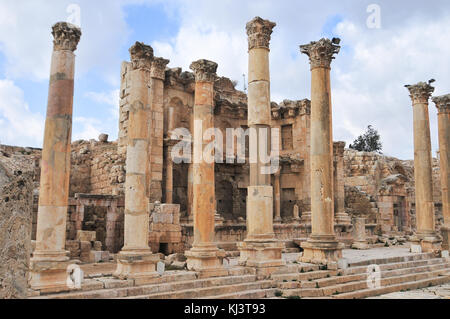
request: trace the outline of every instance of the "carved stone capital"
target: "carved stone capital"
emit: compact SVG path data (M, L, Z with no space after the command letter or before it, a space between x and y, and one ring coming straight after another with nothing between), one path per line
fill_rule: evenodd
M300 46L300 52L308 55L310 59L311 69L320 67L325 68L330 68L331 62L335 57L332 55L339 53L340 49L339 42L340 44L340 39L334 38L331 40L323 38L318 41L313 41L308 44Z
M216 73L218 66L218 64L208 60L202 59L191 63L190 68L194 73L196 82L214 82L216 77Z
M171 61L163 58L157 57L152 60L151 69L151 77L163 80L165 79L165 74L166 66Z
M346 142L340 141L333 143L333 151L335 156L343 156L345 148Z
M152 47L140 42L136 42L129 50L130 54L132 68L133 70L140 69L144 69L149 71L151 70L152 62L154 58L153 49Z
M449 113L450 107L450 94L446 94L448 95L437 96L432 98L432 101L435 103L439 113Z
M409 90L411 99L412 99L413 104L418 103L428 103L428 101L434 91L435 88L429 84L435 81L431 80L427 83L423 82L420 82L414 85L405 85L405 87Z
M246 25L246 29L248 37L248 42L249 50L256 48L265 48L269 49L269 44L271 39L271 35L273 31L273 29L277 24L268 20L265 20L259 17L256 17L250 21Z
M54 38L54 51L65 50L69 50L73 52L77 49L77 46L80 40L81 34L82 34L80 28L72 24L65 22L58 22L52 26L52 34Z

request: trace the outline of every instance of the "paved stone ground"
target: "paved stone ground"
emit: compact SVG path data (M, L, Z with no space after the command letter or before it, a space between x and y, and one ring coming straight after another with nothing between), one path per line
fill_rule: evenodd
M398 292L391 293L375 297L371 297L366 299L450 299L450 283L443 285L420 289L408 291Z
M383 258L398 257L409 256L415 254L410 252L410 245L408 244L392 247L382 247L372 248L367 250L345 249L343 251L343 258L347 258L350 263L353 263L373 259Z

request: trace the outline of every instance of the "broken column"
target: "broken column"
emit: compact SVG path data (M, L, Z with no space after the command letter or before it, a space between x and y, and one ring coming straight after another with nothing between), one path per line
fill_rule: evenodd
M334 203L333 180L333 150L332 127L332 113L330 79L331 61L340 50L339 39L328 40L324 38L316 42L300 46L300 52L309 56L312 76L311 81L311 116L310 123L311 148L310 152L311 164L311 206L312 214L311 219L312 231L308 241L302 244L304 251L300 261L322 264L327 264L331 262L337 262L342 256L343 244L338 242L334 231Z
M344 175L344 158L345 142L334 142L333 144L334 162L336 163L334 169L334 190L335 220L337 224L344 225L351 225L351 219L345 210L345 198Z
M212 141L203 139L203 132L214 127L214 84L216 76L217 64L214 62L206 60L199 60L192 63L190 67L194 72L196 82L195 86L193 150L193 216L194 238L192 249L186 252L187 262L187 266L189 270L193 270L198 272L200 277L223 276L229 274L223 267L222 261L225 254L223 250L219 250L215 243L215 195L214 162L208 163L204 157L204 152L206 148Z
M66 229L66 219L68 203L71 153L71 137L74 83L75 52L81 36L80 28L65 22L59 22L52 27L53 31L54 43L51 66L48 101L42 156L38 213L37 222L36 246L31 263L31 278L30 282L32 289L49 292L59 291L68 289L66 282L67 277L66 270L69 263L68 253L65 249Z
M354 249L367 249L370 247L367 243L366 233L365 224L366 226L365 218L361 217L357 217L353 219L353 234L354 242L353 242L351 247Z
M280 179L280 170L278 170L278 172L274 174L274 199L275 215L274 222L280 222L282 221L281 216L281 198Z
M450 105L450 94L447 95L439 96L432 99L438 110L438 126L440 161L441 191L442 189L442 207L444 220L444 224L441 228L441 233L443 238L442 247L443 250L449 250L450 216L450 194L449 190L450 180L450 172L449 168L450 158L450 121L449 117Z
M254 132L250 134L250 183L248 188L247 205L247 238L239 244L240 256L240 264L257 268L257 275L265 276L284 264L281 255L284 244L275 238L273 227L273 190L271 184L271 175L267 172L268 164L262 161L260 149L263 144L269 155L271 141L270 136L271 114L269 61L269 46L272 30L276 25L275 23L256 17L246 24L248 38L249 50L248 109L248 127ZM256 159L252 161L252 153L257 154ZM259 134L266 132L266 140Z
M435 88L430 85L431 81L429 83L421 82L414 85L406 85L409 91L412 100L413 110L414 142L414 166L415 188L415 201L417 228L416 235L413 241L420 243L424 252L433 251L440 248L440 240L437 235L435 228L435 217L433 196L432 189L432 161L430 132L428 106L428 101Z
M117 270L113 275L121 279L130 278L152 277L157 275L155 265L159 259L158 255L153 255L148 247L149 233L149 200L147 196L149 167L149 126L151 113L150 106L151 99L149 86L151 75L151 66L153 58L153 48L137 41L130 49L131 61L131 67L129 78L131 84L129 97L130 103L128 130L126 166L125 195L124 230L124 246L117 257Z

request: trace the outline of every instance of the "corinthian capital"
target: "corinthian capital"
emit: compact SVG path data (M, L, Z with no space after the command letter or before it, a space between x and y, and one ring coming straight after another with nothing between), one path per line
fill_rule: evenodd
M81 30L76 26L72 24L65 22L58 22L52 26L52 34L54 38L54 51L65 50L69 50L73 52L76 50L81 36Z
M450 107L450 94L446 94L448 95L437 96L432 98L432 101L436 104L437 110L438 108L439 113L449 113Z
M129 50L131 59L132 69L145 69L149 71L151 70L152 62L154 57L153 53L153 49L152 47L140 42L136 42Z
M170 61L166 59L159 57L157 57L153 59L151 66L151 77L163 80L165 79L165 70L167 65Z
M215 81L218 64L208 60L202 59L191 63L193 64L190 65L190 69L193 70L195 77L196 82L213 82Z
M411 99L412 99L413 104L416 103L427 103L435 88L430 85L435 80L431 80L427 83L423 82L420 82L414 85L405 85L405 87L409 90Z
M311 69L319 67L330 68L331 62L335 57L332 55L339 53L340 49L339 42L340 44L340 39L334 38L331 40L324 38L320 40L311 42L305 45L301 45L300 48L301 53L308 55L310 59Z
M256 17L246 24L246 28L248 37L248 41L249 49L250 50L254 48L265 48L269 49L269 45L271 38L272 30L277 24L268 20L265 20L259 17Z

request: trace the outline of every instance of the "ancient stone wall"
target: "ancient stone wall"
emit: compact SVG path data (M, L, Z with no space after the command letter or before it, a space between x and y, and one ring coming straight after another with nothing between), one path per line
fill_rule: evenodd
M0 187L0 299L9 298L25 298L27 294L28 282L28 274L29 260L31 252L31 231L32 217L33 191L32 172L16 172L9 177L9 181Z

